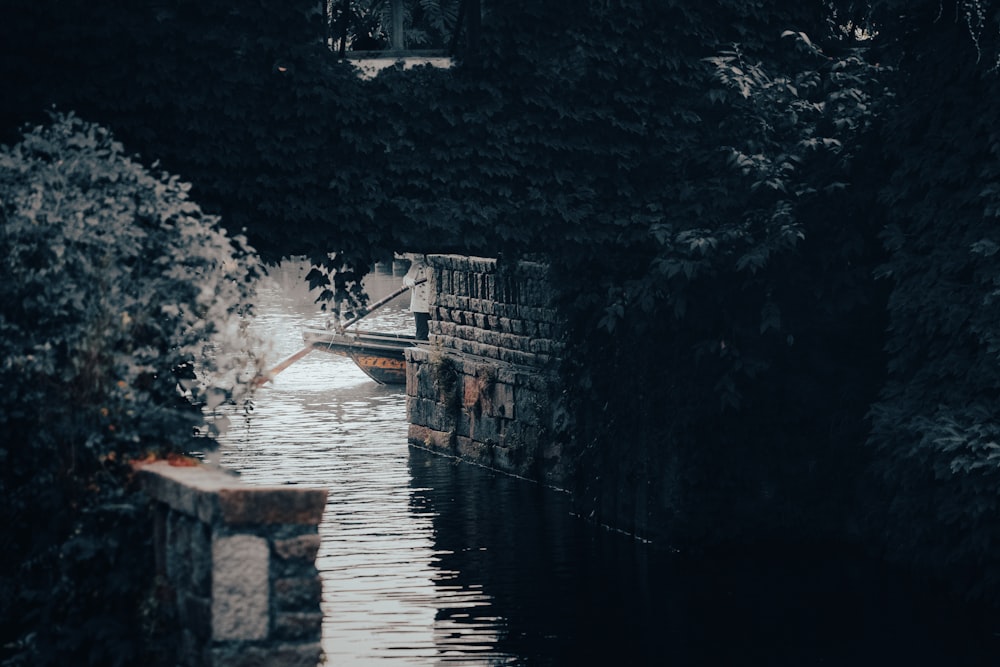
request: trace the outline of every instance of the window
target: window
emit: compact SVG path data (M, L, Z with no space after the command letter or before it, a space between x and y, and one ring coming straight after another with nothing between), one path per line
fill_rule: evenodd
M327 45L342 57L397 58L410 56L445 57L454 55L458 52L472 50L478 41L481 18L481 0L324 0Z

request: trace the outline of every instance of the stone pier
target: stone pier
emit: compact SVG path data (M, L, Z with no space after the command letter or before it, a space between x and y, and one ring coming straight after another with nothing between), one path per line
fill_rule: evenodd
M318 529L326 503L326 490L291 486L267 487L243 483L232 473L208 466L176 467L162 461L141 466L138 473L142 486L155 505L155 569L163 584L161 613L176 620L178 635L175 662L186 667L252 667L268 665L316 667L321 658L321 583L314 563L320 542Z
M407 407L409 443L561 488L567 481L570 469L563 452L567 415L556 369L563 351L563 327L553 304L546 265L524 261L508 266L494 259L452 255L429 255L431 312L429 345L407 350Z

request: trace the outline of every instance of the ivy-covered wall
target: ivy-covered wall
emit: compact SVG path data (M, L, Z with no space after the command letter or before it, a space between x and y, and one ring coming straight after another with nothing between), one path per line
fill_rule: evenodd
M827 2L733 0L485 1L479 54L450 70L390 70L364 81L323 46L319 7L312 0L278 3L17 1L8 4L0 31L3 131L54 103L110 125L127 146L193 182L192 196L273 256L306 252L323 268L312 280L347 289L372 260L399 249L517 258L540 252L550 264L571 347L561 374L584 469L602 473L581 479L577 494L595 515L676 545L781 536L868 536L874 545L898 544L900 557L957 580L977 568L999 573L989 518L994 508L994 317L995 132L997 11L990 0ZM966 592L998 577L958 583ZM626 379L642 389L636 394L618 391Z
M886 343L888 377L872 410L871 442L878 452L878 481L885 513L879 515L887 555L949 580L959 591L997 603L1000 598L1000 444L1000 341L998 289L1000 282L1000 234L996 228L1000 209L1000 133L994 120L1000 93L1000 9L995 2L961 0L941 6L937 2L885 3L883 17L899 17L885 38L896 50L914 55L899 60L894 80L899 102L886 117L883 135L888 175L879 194L887 219L880 235L888 255L877 273L890 288Z
M254 281L264 269L243 238L230 236L189 198L189 186L170 174L150 171L124 153L124 147L107 129L71 116L57 116L48 124L30 129L16 145L0 149L0 352L0 543L0 664L153 665L172 636L149 609L155 605L148 504L135 485L132 462L212 448L211 434L226 423L213 410L225 401L241 402L248 396L255 363L246 350L255 345L243 329Z

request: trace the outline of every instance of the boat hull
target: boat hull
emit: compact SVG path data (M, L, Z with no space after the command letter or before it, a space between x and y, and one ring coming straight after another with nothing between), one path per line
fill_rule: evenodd
M379 384L406 384L406 372L405 349L414 345L416 341L414 337L401 334L388 334L368 331L342 332L315 330L306 330L303 334L304 342L316 350L348 357L367 375Z

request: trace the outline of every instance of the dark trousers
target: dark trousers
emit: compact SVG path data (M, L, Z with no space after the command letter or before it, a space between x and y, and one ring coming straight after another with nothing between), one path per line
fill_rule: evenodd
M429 313L415 312L413 314L415 322L415 335L417 340L428 340L429 332Z

